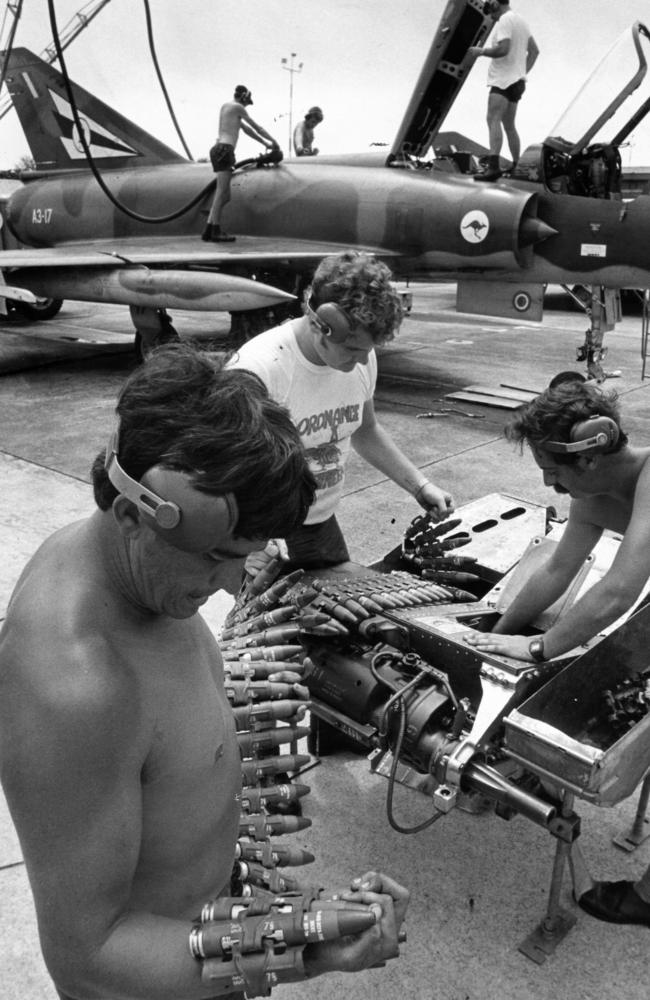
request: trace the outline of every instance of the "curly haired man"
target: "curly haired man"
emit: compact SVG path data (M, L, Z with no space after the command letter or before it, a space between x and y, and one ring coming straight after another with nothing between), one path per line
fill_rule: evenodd
M401 301L393 286L390 269L367 254L348 251L322 260L305 295L303 316L265 332L245 344L230 365L252 371L263 380L272 398L288 408L300 435L318 489L304 525L286 537L290 564L308 569L347 562L350 556L335 515L343 493L345 470L351 449L405 490L438 520L447 517L454 509L451 495L428 481L427 476L405 456L376 418L373 400L377 376L376 346L392 341L402 319Z

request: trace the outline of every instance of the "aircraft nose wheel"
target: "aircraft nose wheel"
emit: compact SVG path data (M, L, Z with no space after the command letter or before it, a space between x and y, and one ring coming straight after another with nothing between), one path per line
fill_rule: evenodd
M30 320L45 320L50 319L57 315L61 308L63 303L63 299L50 298L39 300L34 303L19 302L15 304L16 310Z

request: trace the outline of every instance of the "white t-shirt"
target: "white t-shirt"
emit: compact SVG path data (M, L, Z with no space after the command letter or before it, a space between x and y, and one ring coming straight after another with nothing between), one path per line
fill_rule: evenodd
M510 39L510 46L508 54L503 57L490 59L487 78L487 85L505 89L526 76L526 68L528 45L531 33L525 21L519 14L509 10L497 22L490 43L495 45L503 39Z
M316 498L305 520L306 524L322 523L335 513L343 491L345 469L351 446L351 436L362 423L364 403L373 398L377 379L377 362L375 352L371 351L367 365L357 364L351 372L341 372L323 365L316 365L305 358L297 343L294 328L294 320L262 333L243 345L227 367L250 370L261 378L273 399L288 408L299 432L310 468L317 481Z

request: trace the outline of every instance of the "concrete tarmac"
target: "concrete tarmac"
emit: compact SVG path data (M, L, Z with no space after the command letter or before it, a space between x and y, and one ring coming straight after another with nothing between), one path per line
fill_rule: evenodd
M401 957L382 968L354 976L339 974L276 989L277 996L322 1000L371 993L380 1000L559 1000L648 1000L647 929L601 924L574 907L568 875L564 879L561 905L577 914L576 924L543 965L535 964L517 949L523 938L541 922L546 910L555 846L552 836L520 816L506 822L490 812L475 816L455 810L417 835L398 834L387 821L387 779L372 773L365 757L343 752L323 759L303 778L312 788L303 805L314 826L291 840L316 855L316 862L298 873L306 882L337 890L371 867L385 870L410 888L412 896ZM558 370L582 368L573 360L587 323L563 295L548 295L545 319L540 325L457 315L453 310L453 286L413 286L413 309L396 341L382 351L376 405L380 420L428 477L451 490L458 505L498 491L566 511L566 501L545 489L530 455L521 456L501 436L508 409L448 401L446 395L474 384L542 389ZM89 463L106 442L117 390L136 363L127 309L67 303L56 319L30 327L14 318L0 321L0 617L23 565L39 543L56 528L92 511ZM0 794L0 1000L56 1000L40 954L33 906L20 848L7 808ZM369 564L392 549L419 508L396 487L353 455L349 470L341 519L355 561ZM612 845L612 837L631 825L636 797L608 810L577 802L582 821L581 845L591 872L597 878L636 878L650 862L650 841L629 855ZM620 377L606 383L621 394L626 429L635 443L649 443L650 383L641 379L641 316L630 314L606 340L610 350L604 367L619 370ZM228 328L223 316L174 313L173 320L181 335L220 343ZM400 825L413 826L432 814L431 801L420 794L398 786L394 807ZM230 602L217 594L204 609L209 622L216 629ZM419 420L418 414L452 406L463 412Z

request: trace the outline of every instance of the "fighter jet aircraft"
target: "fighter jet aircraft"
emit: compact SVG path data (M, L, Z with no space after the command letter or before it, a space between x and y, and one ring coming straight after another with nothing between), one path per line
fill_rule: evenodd
M244 323L246 335L270 324L270 307L295 302L315 264L324 256L347 248L363 249L385 259L399 279L457 280L459 309L539 321L546 284L585 286L590 325L582 351L591 373L601 378L601 345L615 288L650 288L650 197L622 201L620 145L650 110L650 97L639 97L646 84L649 31L639 22L630 28L547 139L525 151L515 171L494 183L475 183L481 148L455 133L439 130L473 63L467 49L484 43L493 25L492 0L449 0L391 151L295 159L265 158L240 165L234 174L226 224L238 237L234 244L209 244L200 240L215 183L210 164L188 161L69 80L62 60L61 73L24 48L6 53L6 82L37 167L20 175L24 185L3 202L0 261L6 299L30 299L32 312L55 310L60 299L123 303L146 314L169 308L225 311L262 321Z

